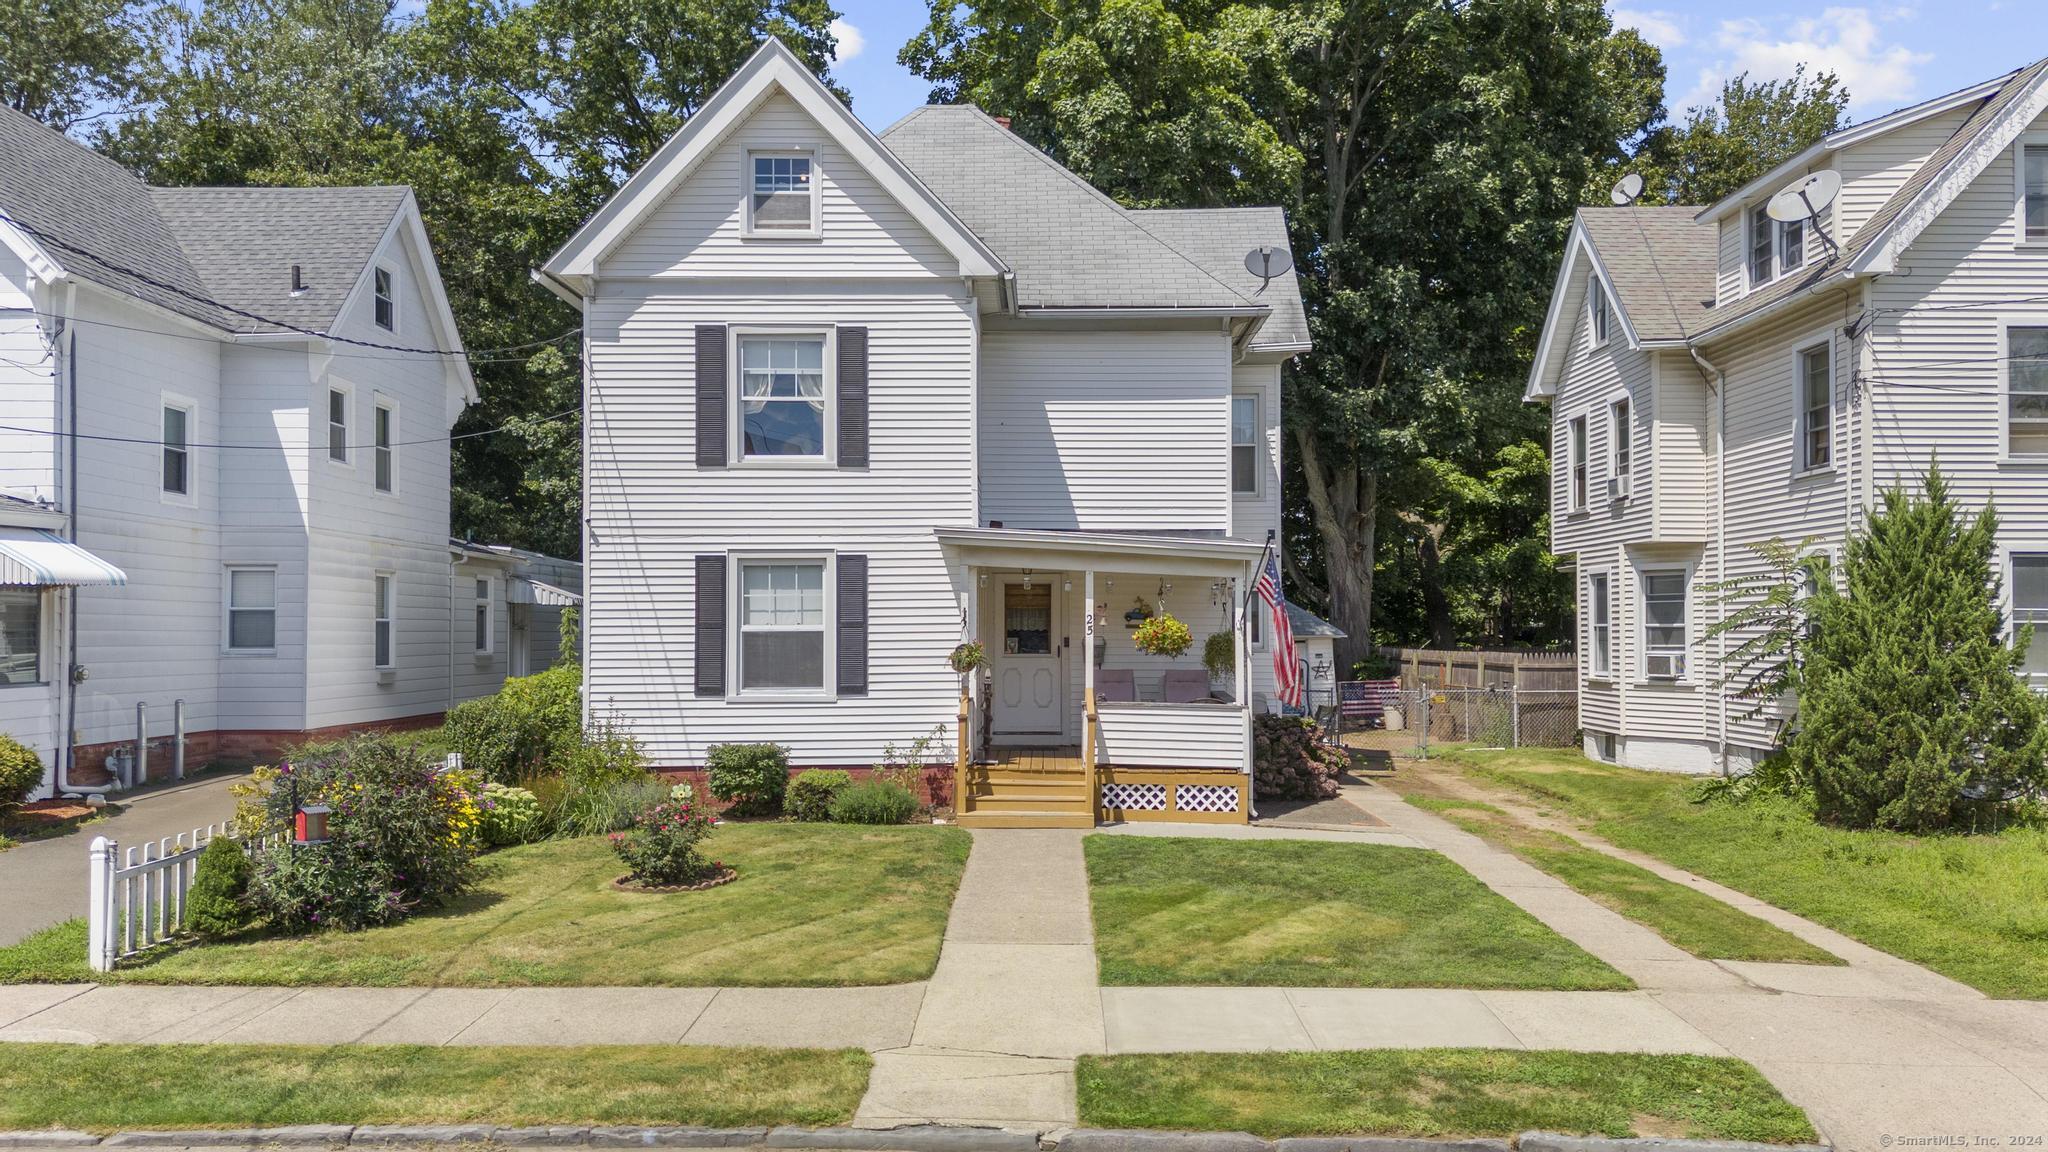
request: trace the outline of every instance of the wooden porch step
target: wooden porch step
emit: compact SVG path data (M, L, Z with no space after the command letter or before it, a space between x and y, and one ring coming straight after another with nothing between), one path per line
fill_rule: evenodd
M968 778L970 785L1026 790L1087 789L1089 775L1081 771L1062 773L1015 772L1002 769L991 769L984 771L970 771Z
M996 828L1094 828L1096 823L1093 809L1079 812L1053 811L1012 811L994 812L970 810L956 815L956 822L963 827Z
M1044 811L1075 812L1083 813L1092 811L1092 798L1084 791L1054 794L1042 792L1024 793L999 791L970 795L967 807L969 812L1021 812Z

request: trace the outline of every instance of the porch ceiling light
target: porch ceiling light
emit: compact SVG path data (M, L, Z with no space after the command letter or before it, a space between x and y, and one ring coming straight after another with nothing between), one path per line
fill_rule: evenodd
M1062 591L1065 593L1071 593L1072 589L1072 581L1070 577L1063 577L1062 584Z
M1031 588L1033 570L1026 568L1022 570L1023 572L1023 587L1027 589Z
M978 587L985 589L988 583L988 573L984 571L978 574Z

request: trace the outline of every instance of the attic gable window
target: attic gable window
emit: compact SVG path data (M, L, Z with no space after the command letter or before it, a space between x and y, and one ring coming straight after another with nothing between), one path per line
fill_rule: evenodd
M1611 319L1611 307L1605 288L1596 280L1591 284L1590 303L1590 311L1592 343L1595 348L1603 346L1609 341Z
M378 327L387 331L395 331L395 310L394 275L389 268L377 267L373 274L374 304L374 322Z
M811 236L819 231L817 192L812 155L805 153L778 152L772 153L757 152L748 154L747 232L751 235L778 236Z
M2022 148L2022 187L2023 239L2029 243L2039 242L2048 243L2048 145L2028 144Z

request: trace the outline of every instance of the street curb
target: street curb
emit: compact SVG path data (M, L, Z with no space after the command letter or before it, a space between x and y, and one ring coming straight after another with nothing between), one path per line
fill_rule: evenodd
M1267 1140L1246 1133L1074 1129L1045 1131L918 1124L892 1129L775 1127L713 1128L709 1127L417 1125L296 1125L287 1127L120 1131L105 1137L68 1129L0 1131L0 1149L106 1147L147 1148L364 1147L481 1144L510 1148L568 1147L817 1150L824 1152L1038 1152L1042 1145L1057 1152L1512 1152L1834 1152L1826 1145L1774 1145L1733 1141L1585 1137L1527 1131L1514 1140L1375 1137L1308 1137Z

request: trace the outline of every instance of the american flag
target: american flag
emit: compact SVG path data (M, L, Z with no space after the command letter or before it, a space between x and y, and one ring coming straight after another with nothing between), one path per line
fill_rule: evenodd
M1279 697L1286 706L1298 709L1303 706L1304 690L1294 639L1288 620L1276 556L1269 554L1256 582L1257 593L1269 608L1272 620L1272 649Z

